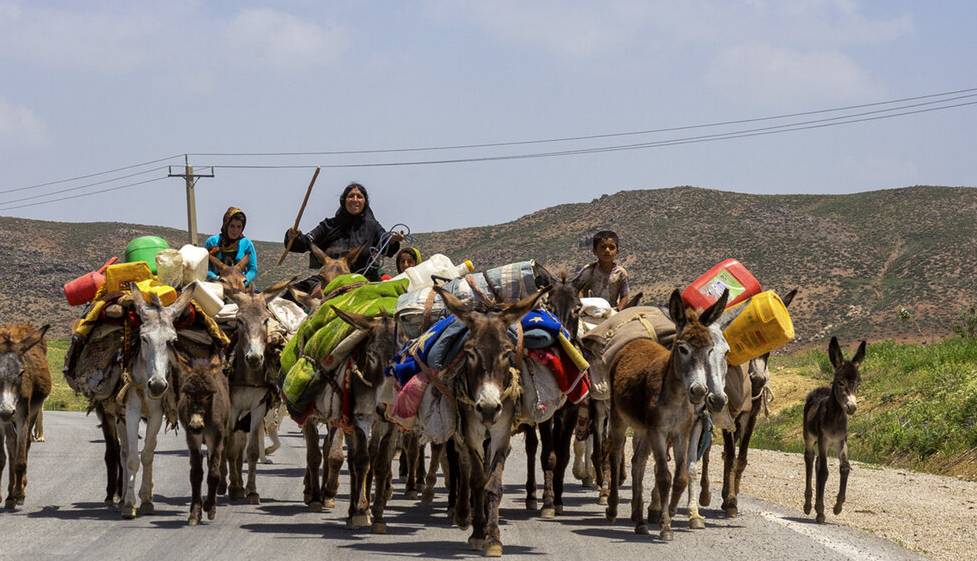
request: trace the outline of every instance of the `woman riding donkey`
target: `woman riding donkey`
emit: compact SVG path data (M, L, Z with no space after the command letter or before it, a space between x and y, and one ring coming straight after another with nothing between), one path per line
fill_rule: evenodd
M205 248L212 254L208 270L208 281L216 281L222 277L228 277L228 268L232 268L243 276L243 283L245 287L252 284L258 272L256 251L253 243L243 233L247 220L245 213L239 208L230 206L224 214L220 233L212 236L205 241Z
M340 197L340 205L334 216L323 220L308 235L291 227L286 233L285 244L291 252L301 253L310 252L313 244L331 257L338 258L360 250L351 264L352 272L361 272L369 281L380 281L379 267L375 263L371 263L371 252L362 250L377 247L381 247L386 231L377 221L369 204L369 196L366 189L358 183L351 183L344 190ZM388 245L383 250L383 256L392 257L397 254L400 248L400 243L404 238L402 233L396 232L391 235ZM297 288L309 293L320 282L317 275L294 285ZM310 253L310 268L318 269L322 265L314 253Z

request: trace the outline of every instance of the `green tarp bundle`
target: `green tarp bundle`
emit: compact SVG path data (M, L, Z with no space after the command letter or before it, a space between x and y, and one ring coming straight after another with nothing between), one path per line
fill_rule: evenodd
M316 364L329 355L354 329L335 314L332 307L370 317L380 315L382 311L390 315L395 314L397 298L406 292L409 283L407 279L369 284L364 276L357 274L346 274L336 278L322 290L325 295L343 287L360 283L367 283L325 301L318 310L306 318L286 345L281 355L282 372L286 373L282 388L290 412L294 415L302 414L313 397L306 391L318 374Z

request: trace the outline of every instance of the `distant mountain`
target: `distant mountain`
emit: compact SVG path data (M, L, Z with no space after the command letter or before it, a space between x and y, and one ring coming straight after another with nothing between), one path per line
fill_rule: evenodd
M686 187L668 189L624 191L587 202L546 208L505 224L418 235L418 243L425 255L441 251L454 259L471 258L479 269L534 257L552 270L576 269L592 260L589 236L601 229L615 229L622 239L622 263L630 272L633 290L644 290L647 303L664 304L671 289L682 287L723 258L738 257L765 286L783 292L796 286L801 290L791 309L801 345L834 333L844 337L919 339L949 334L959 314L977 303L972 276L977 270L977 190L967 188L913 187L847 195L752 195ZM138 235L159 234L177 247L185 242L186 233L174 229L116 223L71 224L0 217L0 321L54 322L61 336L80 311L65 304L60 285L97 266L112 254L121 256L128 240ZM291 254L282 268L273 267L282 249L280 242L256 242L262 271L259 286L287 276L308 274L305 257ZM901 307L909 311L900 318Z

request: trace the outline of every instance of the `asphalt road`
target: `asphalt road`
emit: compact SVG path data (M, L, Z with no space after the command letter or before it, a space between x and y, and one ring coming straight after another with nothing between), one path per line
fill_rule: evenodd
M46 442L32 447L26 503L16 511L0 511L0 559L37 560L41 559L156 560L329 559L423 558L450 559L481 557L466 546L467 532L447 525L446 496L442 488L430 508L402 498L403 485L395 482L394 498L388 505L388 535L371 535L368 530L354 532L344 528L348 483L344 473L337 508L331 512L310 513L302 502L304 445L297 427L286 421L282 448L272 457L276 464L260 466L258 483L261 505L229 504L221 498L216 519L194 528L185 525L189 506L189 468L183 435L162 435L155 466L156 514L129 521L121 520L117 511L103 505L104 487L103 443L95 418L76 413L45 413ZM613 525L605 521L594 491L569 483L566 513L555 520L542 520L522 507L525 466L524 454L517 443L506 467L502 535L507 559L553 558L557 559L756 560L788 559L830 561L918 560L923 558L889 542L836 525L814 525L809 517L741 496L741 516L727 521L715 507L703 509L708 529L691 532L681 511L674 521L675 540L667 544L652 536L636 536L627 517L628 504L621 504L622 519ZM624 501L631 497L629 486L622 493Z

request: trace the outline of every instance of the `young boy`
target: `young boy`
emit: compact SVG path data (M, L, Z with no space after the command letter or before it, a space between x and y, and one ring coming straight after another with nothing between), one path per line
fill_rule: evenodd
M593 236L593 253L597 257L597 261L586 266L577 274L573 281L574 286L579 290L582 296L596 297L603 298L618 310L626 303L629 296L629 282L627 270L614 262L619 253L619 237L614 231L600 231Z

